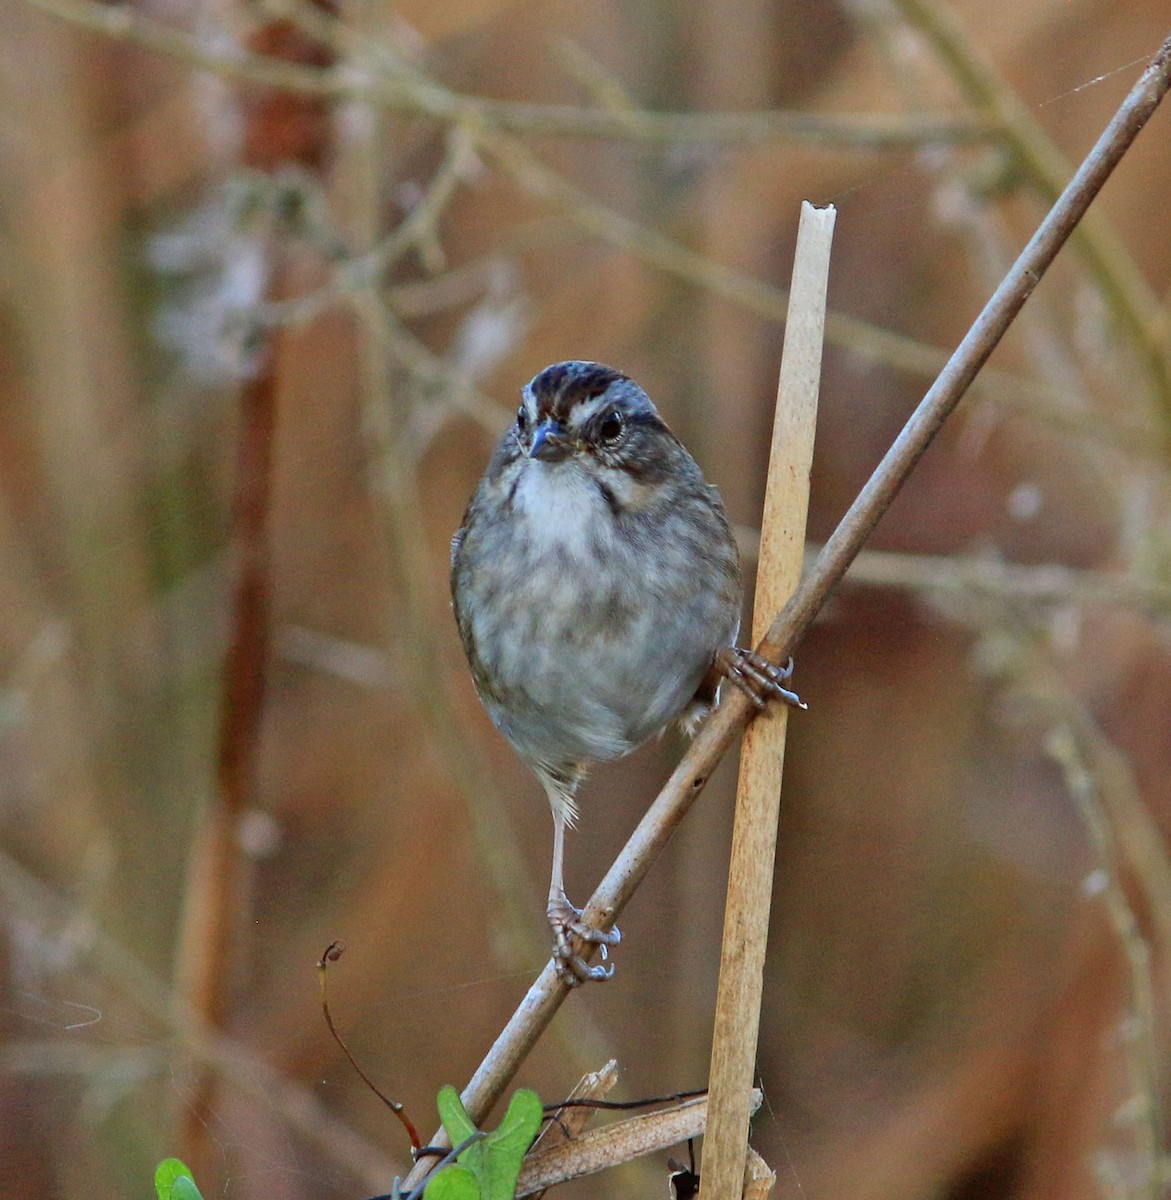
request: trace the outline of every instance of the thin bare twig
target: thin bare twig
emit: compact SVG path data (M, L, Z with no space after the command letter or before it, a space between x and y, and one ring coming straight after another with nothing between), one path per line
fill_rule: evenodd
M435 353L420 339L383 307L380 327L372 336L379 346L388 352L412 377L418 386L434 394L434 403L428 407L428 415L434 419L433 428L439 425L441 415L434 411L442 408L470 419L486 433L495 438L511 414L502 405L480 390L471 376ZM412 445L412 452L418 453L422 445Z
M463 131L456 127L449 139L444 159L429 181L425 194L391 233L370 250L337 264L330 281L321 287L292 298L264 303L259 314L260 323L267 326L293 326L307 324L335 305L376 284L402 257L434 236L436 227L469 168L470 143Z
M420 1151L422 1143L416 1128L403 1103L389 1098L368 1075L352 1052L336 1027L329 1002L328 986L329 964L338 960L344 951L344 944L335 940L327 946L317 964L321 996L322 1013L328 1030L336 1045L340 1048L351 1067L367 1087L403 1125L409 1139L412 1155Z
M1074 728L1067 724L1052 729L1046 741L1046 750L1063 771L1067 788L1076 805L1089 835L1104 878L1103 897L1108 918L1124 954L1128 970L1131 1029L1123 1040L1123 1052L1131 1082L1139 1102L1134 1124L1140 1192L1154 1199L1165 1195L1161 1155L1164 1126L1162 1117L1160 1057L1157 1046L1157 1010L1151 968L1151 949L1119 877L1120 860L1115 835L1085 750Z
M773 662L780 663L792 651L938 431L957 404L1088 207L1171 86L1171 41L1169 37L1067 186L848 511L788 604L778 615L757 649ZM600 884L585 911L585 921L599 928L610 928L705 785L721 757L755 712L746 697L733 690L703 727ZM474 1121L483 1120L570 991L549 962L537 978L462 1093L463 1101ZM422 1165L410 1178L427 1172Z
M493 127L516 134L634 140L675 146L690 143L749 145L772 140L855 149L888 150L941 142L960 143L990 138L995 128L978 118L959 119L949 116L908 117L902 114L823 114L781 110L739 113L661 112L634 109L626 111L604 108L576 108L572 106L477 99L480 114Z

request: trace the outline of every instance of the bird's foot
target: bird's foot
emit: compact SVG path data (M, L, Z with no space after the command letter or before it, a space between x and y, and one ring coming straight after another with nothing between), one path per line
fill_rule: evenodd
M613 964L603 965L608 956L608 948L618 945L622 935L616 926L605 932L583 922L581 912L563 896L551 899L546 912L554 937L553 958L559 978L573 988L587 981L606 981L615 973ZM575 947L574 938L579 942L598 946L603 964L590 966Z
M731 646L720 649L715 656L714 668L748 696L758 710L764 710L770 700L781 700L790 706L804 710L807 706L796 693L786 686L791 680L794 665L791 656L783 668L775 666L753 650Z

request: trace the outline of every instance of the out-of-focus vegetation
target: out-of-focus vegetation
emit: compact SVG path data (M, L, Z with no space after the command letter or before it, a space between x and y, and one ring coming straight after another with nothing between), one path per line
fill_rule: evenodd
M427 1126L439 1085L464 1082L548 954L542 899L551 825L543 795L479 710L448 612L446 544L521 386L546 363L574 356L612 362L641 381L723 494L749 555L764 476L789 264L801 198L839 207L809 536L824 539L1075 164L1168 31L1162 0L783 0L725 5L402 0L401 4L99 5L86 0L8 0L0 59L0 654L0 1196L145 1196L158 1159L182 1152L207 1196L350 1200L384 1191L410 1164L402 1128L353 1073L324 1027L313 964L335 936L350 948L332 971L332 1014L367 1073ZM1171 359L1171 116L1161 112L1133 150L798 654L797 684L811 711L791 720L753 1143L777 1172L779 1197L1156 1197L1166 1177L1171 911ZM707 1072L734 765L726 763L626 914L616 980L573 995L519 1076L550 1100L614 1055L626 1097L702 1087ZM569 857L571 895L586 896L681 751L674 735L592 776ZM635 1196L663 1188L663 1161L576 1186ZM262 695L228 687L249 677L249 653L264 660ZM650 114L775 113L750 119Z

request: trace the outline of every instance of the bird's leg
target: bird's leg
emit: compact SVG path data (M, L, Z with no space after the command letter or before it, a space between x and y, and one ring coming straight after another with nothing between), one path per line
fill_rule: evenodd
M614 965L589 966L574 948L571 938L575 937L585 942L599 945L604 959L607 947L620 943L621 935L616 927L608 931L597 930L581 920L581 912L569 902L564 888L563 873L565 833L568 822L568 811L564 805L554 803L553 808L554 835L552 868L547 911L548 919L554 935L554 959L559 976L572 986L591 980L607 980L613 975Z
M726 678L749 697L758 710L764 710L770 700L777 699L802 710L808 708L797 694L787 687L793 672L793 661L791 657L783 668L777 667L754 651L736 646L728 646L717 650L709 676Z

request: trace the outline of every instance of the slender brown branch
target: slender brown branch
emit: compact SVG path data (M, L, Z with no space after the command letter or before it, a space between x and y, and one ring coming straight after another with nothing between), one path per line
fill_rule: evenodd
M274 370L267 369L243 389L241 396L236 491L232 524L238 556L238 572L232 629L224 669L224 686L221 704L221 736L217 769L220 797L232 816L237 818L251 798L251 785L265 689L265 671L270 645L271 572L268 521L271 504L273 452L277 418L277 383Z
M1159 104L1171 84L1171 40L1169 36L1038 229L848 511L794 595L773 622L758 649L777 664L792 651L938 431L1009 326L1095 196ZM610 928L705 785L718 762L754 712L748 699L734 689L699 733L600 884L584 913L589 924ZM569 992L550 961L537 978L464 1090L463 1101L473 1119L480 1122L502 1092ZM407 1181L417 1182L427 1170L421 1166Z
M241 819L255 799L255 773L272 635L270 613L272 590L269 531L279 387L277 373L281 335L279 330L270 340L260 371L241 388L236 473L231 530L238 563L222 689L215 789L193 843L178 964L179 993L200 1022L215 1030L226 1026L244 922L245 862L237 836ZM241 167L272 174L294 163L306 172L320 169L327 150L329 124L323 103L318 97L286 96L277 88L254 88L242 93L237 102L242 118ZM324 67L331 61L326 49L280 22L255 27L240 52L246 55L278 55L286 65ZM196 1170L212 1170L209 1139L216 1075L201 1070L183 1114L183 1155ZM267 299L279 302L287 282L279 214L270 214L265 253L268 268ZM314 0L326 8L333 0Z
M264 697L264 682L271 635L269 614L271 591L268 532L277 385L272 369L265 370L241 390L236 485L232 524L238 555L238 570L227 654L224 664L215 793L210 799L194 842L189 869L178 960L178 989L186 1006L209 1028L223 1029L228 1009L245 889L245 866L237 835L240 819L253 800L255 762ZM205 1071L196 1082L195 1095L185 1107L182 1141L188 1162L202 1163L214 1077Z
M335 940L328 945L317 964L321 997L322 1012L328 1031L352 1068L367 1087L395 1116L402 1124L409 1140L412 1154L418 1153L422 1144L415 1125L407 1113L403 1103L391 1099L376 1085L359 1063L340 1034L333 1019L329 1001L328 986L329 963L338 961L345 948L342 942Z
M516 134L621 139L676 145L694 143L749 145L772 140L872 150L904 148L937 142L959 143L991 137L994 127L978 118L959 119L949 116L908 117L902 114L822 114L782 110L738 113L665 112L632 109L627 111L476 99L480 114L496 128Z

